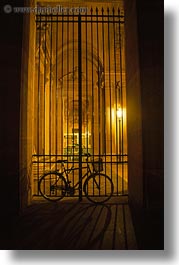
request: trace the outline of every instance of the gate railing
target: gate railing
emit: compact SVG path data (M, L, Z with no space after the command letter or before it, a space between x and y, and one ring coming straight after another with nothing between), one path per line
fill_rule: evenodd
M122 155L110 155L100 156L103 162L103 168L102 173L106 174L112 179L114 186L114 191L113 196L128 195L128 154ZM66 165L66 169L71 168L72 164L75 168L79 168L79 155L70 156L72 155L54 155L33 155L32 160L32 164L33 196L40 196L38 188L38 183L41 177L46 173L50 171L54 171L58 169L60 170L59 165L55 162L60 159L67 160ZM74 170L69 176L72 185L79 180L79 170ZM86 166L87 162L86 161L86 157L85 154L82 158L82 168ZM95 160L99 158L99 155L94 155L92 159ZM72 196L79 197L79 192ZM83 175L83 168L82 173Z
M114 196L127 194L128 187L127 146L126 92L125 85L124 40L124 16L120 9L115 10L92 8L86 13L73 14L67 13L55 14L40 14L36 16L36 70L34 94L34 149L32 174L33 186L33 194L39 196L38 183L41 176L46 172L57 168L56 160L61 159L67 159L67 167L74 165L80 169L76 172L72 172L71 177L72 185L83 172L82 166L86 164L84 153L89 153L95 158L99 157L103 159L104 167L102 171L112 179L114 186ZM82 190L80 185L79 197L83 196Z

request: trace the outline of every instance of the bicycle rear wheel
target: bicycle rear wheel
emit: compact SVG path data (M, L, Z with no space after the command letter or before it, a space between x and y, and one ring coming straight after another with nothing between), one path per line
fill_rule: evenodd
M67 188L67 183L65 179L62 174L59 174L55 172L49 172L42 176L42 177L39 182L38 186L40 194L46 199L50 201L57 201L61 199L65 196Z
M106 175L99 172L100 173L96 173L89 176L86 180L83 187L84 191L85 194L88 199L89 200L97 204L103 203L110 199L113 193L114 189L114 187L111 179Z

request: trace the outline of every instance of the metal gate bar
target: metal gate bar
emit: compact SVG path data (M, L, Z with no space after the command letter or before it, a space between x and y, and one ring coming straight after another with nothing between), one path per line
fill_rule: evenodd
M81 43L81 16L79 13L78 22L78 90L79 106L78 110L79 120L79 199L81 202L82 198L82 182L81 178L82 174L82 81L81 74L82 70L81 61L81 50L82 52Z
M120 61L120 72L122 72L122 57L121 48L122 50L121 41L121 31L120 22L119 25L119 47L120 57L119 55ZM121 104L123 107L123 84L122 73L120 76L120 86L121 84L120 93L120 98ZM122 192L124 192L124 180L122 177ZM123 155L124 150L123 149L123 145L124 144L120 145L121 147L121 151ZM121 138L122 144L124 139L123 134L123 129L122 131L122 140ZM124 168L122 165L122 176L124 173ZM121 120L122 124L122 129L123 127L123 119ZM118 8L118 13L120 16L120 11ZM120 129L119 130L120 132Z
M83 173L82 167L86 165L84 157L84 153L90 153L94 160L102 158L104 165L104 173L110 176L115 186L114 196L127 195L127 153L126 116L125 112L126 106L125 77L124 64L123 60L124 56L124 16L118 8L116 13L114 7L110 12L109 8L100 10L91 8L90 13L82 14L41 14L36 16L37 33L36 44L37 49L36 56L36 75L34 95L34 123L33 134L34 142L32 179L33 181L33 195L39 195L37 184L41 175L50 170L58 168L55 160L68 158L67 169L72 166L79 167L79 173L72 172L72 185L76 182ZM76 195L81 201L83 194L82 187L83 183L80 180L79 187L79 191Z
M113 23L113 32L114 38L113 42L115 42L111 45L114 45L114 66L115 80L115 84L117 83L116 70L116 43L115 28L115 23ZM115 98L116 107L115 109L117 114L117 106L118 102L117 91L115 88ZM117 126L116 127L116 143L117 147L119 143L118 135ZM113 21L115 20L114 17L115 12L114 7L112 11L113 13ZM117 179L117 194L118 192L118 177ZM117 125L117 116L116 114L116 118L115 121ZM118 171L118 163L117 165L117 173Z

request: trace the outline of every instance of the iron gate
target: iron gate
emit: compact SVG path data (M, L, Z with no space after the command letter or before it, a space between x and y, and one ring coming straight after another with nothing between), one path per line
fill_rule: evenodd
M82 14L40 14L36 16L36 62L34 100L34 119L33 134L34 142L33 165L33 195L39 195L38 186L38 180L45 172L54 169L58 167L55 161L59 159L67 159L67 169L74 165L80 169L72 172L71 177L72 184L74 184L83 173L82 167L86 162L84 154L89 153L93 159L102 159L104 164L103 172L112 178L114 185L114 196L127 194L128 187L127 174L127 147L126 124L126 100L125 77L124 50L124 18L119 9L117 11L108 9L94 10L91 8L88 13ZM82 183L80 183L79 190L75 196L83 197L82 187Z

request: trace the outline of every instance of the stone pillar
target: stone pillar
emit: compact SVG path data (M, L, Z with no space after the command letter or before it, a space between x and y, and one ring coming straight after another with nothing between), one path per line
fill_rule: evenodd
M32 182L31 178L32 174L32 155L34 151L35 143L33 137L35 137L34 132L34 87L35 71L34 73L35 65L35 15L32 13L24 15L23 26L23 42L21 54L22 54L21 76L20 95L20 122L18 125L20 129L19 133L19 137L18 142L20 139L20 153L19 162L20 166L19 175L19 180L20 202L21 208L24 208L31 201L32 191Z
M21 65L22 43L23 20L23 16L10 13L11 14L4 13L3 8L5 4L14 6L14 1L10 1L6 4L4 0L1 6L0 24L1 30L1 40L0 44L1 52L1 65L0 70L1 74L0 105L1 124L0 137L1 141L0 150L1 171L0 172L1 190L0 194L1 204L0 233L0 249L10 249L14 248L11 243L13 224L13 217L18 214L19 206L19 134L20 112L20 98L21 76ZM17 1L17 6L23 6L23 1Z
M127 105L127 113L128 145L129 177L129 198L131 203L137 207L143 207L143 184L143 159L142 130L142 115L141 94L140 71L139 57L138 34L137 30L136 9L136 5L135 1L128 0L126 3L125 20L126 42L126 83Z
M163 48L163 28L161 27L163 22L163 17L161 1L135 1L127 0L126 3L126 63L127 90L128 133L129 167L129 192L131 203L153 208L162 206L163 200Z
M154 1L144 0L126 0L125 5L126 45L126 74L128 126L128 143L129 165L129 200L133 210L133 216L140 250L141 249L164 249L164 200L163 196L164 190L164 167L163 162L164 158L163 151L164 140L163 107L163 83L164 79L163 68L163 1L159 0Z

